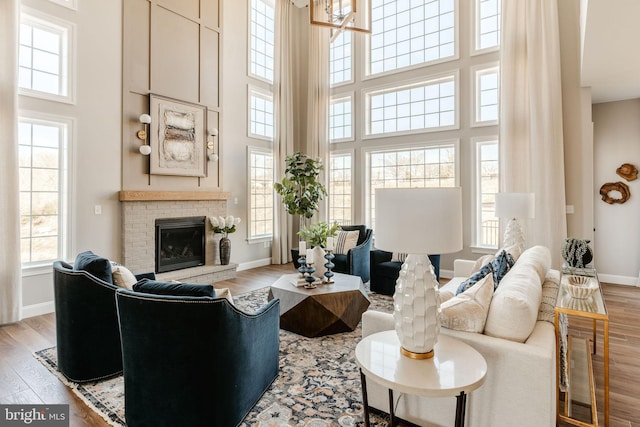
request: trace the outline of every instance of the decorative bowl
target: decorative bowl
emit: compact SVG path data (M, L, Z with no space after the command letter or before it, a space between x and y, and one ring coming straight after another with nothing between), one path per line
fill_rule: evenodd
M586 299L590 297L595 293L598 288L597 283L589 277L572 275L568 277L566 285L567 291L571 297L579 299Z

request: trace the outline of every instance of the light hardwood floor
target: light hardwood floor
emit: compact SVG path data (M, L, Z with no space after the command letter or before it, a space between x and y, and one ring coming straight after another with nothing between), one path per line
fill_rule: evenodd
M55 345L55 318L52 313L23 320L17 323L0 327L0 403L66 403L70 405L71 421L70 425L74 427L94 426L105 427L109 425L92 411L31 355L35 351ZM640 394L640 323L637 316L640 311L640 288L604 284L603 288L610 317L610 371L611 427L640 427L640 406L637 401ZM282 274L291 272L294 268L289 264L282 266L270 266L239 272L237 278L216 283L216 287L229 287L233 294L237 295L270 285ZM599 329L597 354L594 358L599 406L602 410L603 393L602 386L602 335ZM577 334L589 336L591 324L571 321L570 330Z

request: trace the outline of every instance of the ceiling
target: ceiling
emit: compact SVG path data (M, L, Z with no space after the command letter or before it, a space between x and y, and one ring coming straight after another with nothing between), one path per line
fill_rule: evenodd
M583 29L582 86L591 86L593 103L600 103L627 99L640 98L640 0L588 0L584 25Z

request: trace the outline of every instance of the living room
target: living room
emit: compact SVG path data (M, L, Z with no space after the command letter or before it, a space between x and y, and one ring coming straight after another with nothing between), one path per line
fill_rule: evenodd
M240 271L272 264L273 256L271 238L253 238L248 228L250 207L248 160L251 149L260 154L273 148L271 140L248 135L250 90L260 94L268 93L272 84L248 75L249 1L203 2L203 20L182 28L171 16L179 11L189 16L191 6L158 2L118 2L80 3L75 10L47 0L25 2L34 16L43 13L73 23L75 49L73 73L77 80L70 88L74 101L56 102L20 95L20 109L40 118L65 117L73 131L69 144L69 193L63 256L68 261L86 249L125 263L121 191L216 192L226 193L222 214L240 217L244 222L232 236L232 260ZM602 184L617 180L615 169L625 162L638 164L637 125L640 94L629 92L595 99L580 64L590 58L581 58L581 1L559 1L565 182L567 235L591 240L595 251L595 264L603 282L636 286L640 269L637 241L623 237L638 234L637 201L633 196L624 205L603 204L597 192ZM456 184L462 187L465 204L465 242L463 251L442 257L443 276L452 273L454 258L474 259L484 252L475 245L475 220L472 139L496 137L499 125L475 127L471 124L471 67L499 61L499 51L470 56L471 25L473 10L461 1L459 39L464 41L456 65L439 62L433 70L413 69L401 78L408 81L422 76L442 73L452 68L460 69L461 100L459 128L421 134L397 135L392 138L364 138L363 124L355 117L354 139L330 145L331 154L352 153L354 194L349 215L352 223L366 223L371 217L366 179L368 154L387 148L396 139L412 147L426 139L431 144L456 140ZM217 160L205 160L206 176L169 176L150 173L150 158L138 152L143 141L135 135L143 128L138 116L149 113L150 93L207 106L207 126ZM20 302L23 318L53 311L52 266L34 263L23 270ZM306 60L300 60L295 71L298 80L294 97L294 148L305 151L313 149L309 145L305 77L309 73ZM308 7L292 8L292 24L298 37L295 54L300 59L306 52L303 43L309 43ZM388 74L371 83L359 78L346 90L333 90L338 95L352 92L357 111L364 109L360 91L392 84L395 76ZM354 54L363 56L365 45L362 37L355 37ZM602 2L590 1L593 15L604 15ZM625 25L616 25L616 31L632 31ZM625 3L620 9L635 10L635 6ZM591 62L612 63L591 57ZM212 255L214 244L212 235L209 242ZM614 74L607 80L623 80ZM536 236L530 236L530 244L536 244ZM559 251L553 252L554 260L559 260ZM172 28L165 34L157 29Z

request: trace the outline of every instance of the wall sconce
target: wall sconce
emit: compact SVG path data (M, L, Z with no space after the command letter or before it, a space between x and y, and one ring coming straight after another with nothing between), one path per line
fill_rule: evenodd
M217 162L219 159L219 155L215 153L215 137L217 137L219 133L218 129L214 128L211 132L207 140L207 152L208 158L210 161Z
M139 120L143 125L143 129L138 131L136 134L138 138L144 142L144 144L140 146L139 150L141 154L146 156L150 155L151 151L152 151L150 145L148 145L148 126L151 122L151 117L147 114L140 115Z

